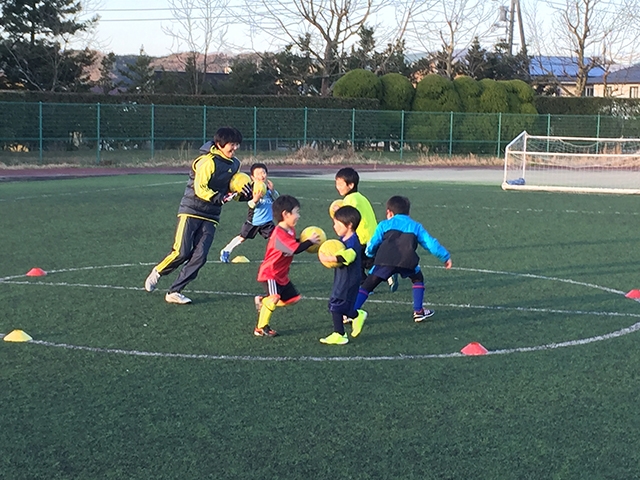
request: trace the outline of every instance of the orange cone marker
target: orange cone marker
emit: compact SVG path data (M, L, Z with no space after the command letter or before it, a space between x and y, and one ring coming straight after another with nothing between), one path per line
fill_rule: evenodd
M27 271L26 276L35 277L40 276L44 276L48 274L43 270L40 268L35 267L37 268L32 268L28 273Z
M633 289L626 294L625 297L632 299L640 299L640 290L637 289Z
M478 342L471 342L460 351L465 355L471 356L484 355L488 353L488 350Z

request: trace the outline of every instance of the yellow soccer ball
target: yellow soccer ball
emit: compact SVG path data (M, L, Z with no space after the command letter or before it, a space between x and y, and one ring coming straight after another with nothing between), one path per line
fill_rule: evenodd
M320 240L320 245L324 243L327 238L325 233L320 227L314 226L309 226L302 230L300 237L300 241L303 242L307 240L315 233L319 234ZM310 253L314 253L318 252L319 247L318 243L308 248L306 251Z
M335 212L338 209L343 206L343 200L341 199L337 199L332 202L329 208L329 214L332 219L334 218Z
M320 247L318 253L322 253L326 255L330 255L335 256L339 252L346 248L344 244L339 240L331 239L324 242ZM335 268L340 266L341 264L337 262L326 262L320 259L321 263L328 268Z
M256 180L253 185L253 193L254 195L259 194L260 198L267 194L267 185L266 183L262 181Z
M242 172L238 172L233 175L230 181L229 186L229 191L233 193L240 193L245 185L249 184L252 180L248 174Z

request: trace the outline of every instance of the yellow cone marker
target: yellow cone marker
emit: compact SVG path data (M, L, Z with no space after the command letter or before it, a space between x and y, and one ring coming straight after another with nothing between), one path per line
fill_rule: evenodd
M14 330L8 334L4 337L4 341L9 342L28 342L32 340L32 337L23 331L21 330Z
M245 256L235 256L231 261L231 263L250 263L250 260Z

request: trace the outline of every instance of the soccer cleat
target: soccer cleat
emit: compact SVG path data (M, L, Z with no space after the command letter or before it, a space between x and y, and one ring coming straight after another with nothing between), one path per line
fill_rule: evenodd
M332 334L324 338L320 338L320 342L324 344L337 345L343 345L349 342L348 338L346 334L342 335L334 331Z
M261 296L255 296L254 299L254 304L257 311L260 312L262 307L262 301L263 297Z
M229 263L230 261L230 254L231 252L225 250L221 250L220 255L220 261L223 263Z
M260 328L256 327L254 330L254 334L255 336L259 336L274 337L278 335L279 334L268 325L264 326L266 327Z
M343 324L349 324L353 322L353 319L348 317L349 316L343 315Z
M154 267L151 272L148 276L145 281L144 287L146 291L151 292L155 290L159 279L160 275Z
M180 304L188 304L192 302L191 299L190 299L179 292L170 292L165 295L165 300L167 303Z
M389 285L389 289L392 293L398 290L399 282L398 274L394 274L389 277L387 281Z
M361 333L364 323L366 320L368 315L366 311L362 310L358 310L357 318L353 319L351 336L355 338Z
M420 311L414 312L413 316L414 322L418 323L434 315L436 313L432 310L427 309L423 309Z

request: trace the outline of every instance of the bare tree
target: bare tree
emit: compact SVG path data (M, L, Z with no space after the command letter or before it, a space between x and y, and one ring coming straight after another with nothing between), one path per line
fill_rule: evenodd
M464 55L463 50L467 49L476 37L482 38L491 28L491 19L495 14L495 10L491 4L483 0L430 0L422 3L419 9L413 12L409 31L407 35L429 53L441 49L439 58L444 65L444 71L447 77L453 78L456 72L455 65L457 55Z
M575 90L556 82L568 95L584 96L590 72L597 67L603 68L605 78L615 63L630 63L638 58L637 45L640 38L640 25L638 21L638 4L633 0L564 0L564 2L549 2L548 6L553 11L552 29L544 30L542 24L534 21L529 22L534 27L531 38L539 55L546 51L561 56L570 58L570 70L575 70ZM572 71L563 72L547 71L549 77L566 76L574 76Z
M401 39L409 17L409 8L404 4L395 4L382 0L245 0L251 29L286 44L292 44L302 51L307 51L317 64L321 77L321 96L329 95L332 76L340 73L340 59L345 57L346 50L357 41L360 29L375 22L384 8L400 17L392 43Z
M178 55L178 57L189 76L189 83L192 89L192 93L196 95L200 94L210 67L225 45L228 26L226 19L229 15L228 10L229 0L169 0L168 4L175 20L169 27L163 27L163 31L173 38L172 52L179 54L186 52L186 56Z

